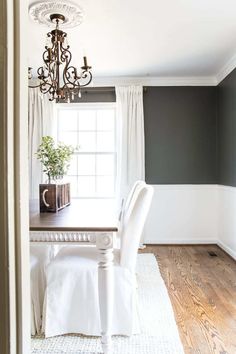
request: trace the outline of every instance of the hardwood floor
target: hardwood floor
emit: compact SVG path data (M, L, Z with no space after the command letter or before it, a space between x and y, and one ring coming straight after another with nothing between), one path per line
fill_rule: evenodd
M226 354L236 354L236 262L225 253L218 246L212 245L190 246L156 246L148 246L143 252L154 253L158 261L159 266L170 296L184 349L186 354L209 354L213 353ZM213 251L217 256L210 256L207 251Z

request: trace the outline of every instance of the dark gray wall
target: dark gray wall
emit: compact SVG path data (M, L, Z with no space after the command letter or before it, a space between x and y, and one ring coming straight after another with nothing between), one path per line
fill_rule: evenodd
M146 179L148 183L157 184L213 184L217 183L217 159L216 155L217 91L217 87L147 87L144 93L145 140L146 160ZM115 92L114 88L88 88L82 92L82 98L74 101L76 102L115 102Z
M216 87L148 87L144 97L146 164L146 179L148 183L155 184L213 184L217 183L217 156L216 152L217 116L217 91Z
M219 84L218 89L218 166L219 184L234 186L236 186L236 70L234 70Z

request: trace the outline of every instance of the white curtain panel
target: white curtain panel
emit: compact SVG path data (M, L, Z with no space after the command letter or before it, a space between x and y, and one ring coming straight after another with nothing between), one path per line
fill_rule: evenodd
M42 136L51 135L51 137L54 133L53 125L54 117L54 103L49 100L49 96L46 94L41 94L39 88L29 88L28 110L29 132L28 130L29 138L29 165L30 199L37 199L39 191L39 184L44 182L45 177L43 174L41 163L37 160L36 155L37 150L39 145L41 141Z
M143 97L143 86L125 86L123 87L116 87L117 117L118 135L118 150L117 157L118 161L117 170L117 205L120 206L122 200L126 198L135 181L140 180L145 180L145 152L144 129Z

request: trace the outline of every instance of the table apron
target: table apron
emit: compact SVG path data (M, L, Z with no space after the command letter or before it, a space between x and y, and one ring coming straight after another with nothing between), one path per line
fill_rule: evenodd
M115 232L100 232L102 231L96 232L82 232L60 231L62 232L54 231L30 231L30 243L49 244L88 244L92 244L96 245L100 249L112 249L114 244Z

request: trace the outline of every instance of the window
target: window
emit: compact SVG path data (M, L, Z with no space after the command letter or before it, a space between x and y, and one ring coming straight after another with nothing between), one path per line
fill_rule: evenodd
M71 184L71 197L96 198L112 198L115 194L116 170L116 133L115 110L114 104L106 103L102 104L57 104L57 139L67 144L80 147L78 151L74 153L68 174L68 179Z

